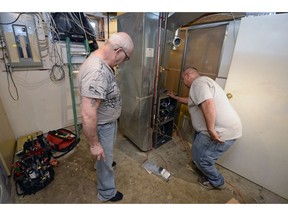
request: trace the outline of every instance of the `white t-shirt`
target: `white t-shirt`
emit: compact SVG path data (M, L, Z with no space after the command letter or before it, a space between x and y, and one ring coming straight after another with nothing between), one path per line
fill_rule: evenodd
M215 128L221 139L225 140L229 140L238 138L242 136L242 126L241 121L238 115L230 103L224 91L215 81L208 77L204 76L201 76L194 80L190 88L189 94L188 107L194 129L199 132L209 135L206 125L205 119L199 105L206 100L213 98L214 100L216 112Z
M115 76L113 71L107 64L97 57L92 53L87 59L81 66L78 76L78 84L81 96L85 96L85 97L101 99L101 102L97 112L98 116L98 124L103 124L108 123L114 121L118 119L121 113L122 101L120 95L120 91L116 82Z

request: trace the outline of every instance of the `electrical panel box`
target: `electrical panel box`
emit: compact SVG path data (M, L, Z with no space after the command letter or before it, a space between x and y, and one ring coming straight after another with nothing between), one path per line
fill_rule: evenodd
M39 67L43 66L38 42L37 30L33 14L15 13L0 13L0 22L2 23L1 27L2 34L4 38L6 48L8 52L8 57L10 66L18 68L25 67Z
M159 97L158 101L157 114L156 131L154 131L154 147L157 148L164 144L172 139L173 126L177 102L176 100L170 97L163 93Z

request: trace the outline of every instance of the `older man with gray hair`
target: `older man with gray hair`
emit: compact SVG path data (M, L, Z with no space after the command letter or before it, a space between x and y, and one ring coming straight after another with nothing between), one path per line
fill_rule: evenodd
M84 133L90 146L90 152L97 158L96 167L96 171L98 182L98 199L101 201L110 201L115 202L123 199L123 194L116 189L115 182L114 170L112 166L113 160L113 147L116 140L117 130L117 120L120 116L122 103L118 86L116 82L114 71L115 66L123 63L129 59L134 47L131 37L126 32L119 32L112 35L106 43L99 49L90 54L86 61L81 65L78 77L78 84L81 96L82 106L81 114Z

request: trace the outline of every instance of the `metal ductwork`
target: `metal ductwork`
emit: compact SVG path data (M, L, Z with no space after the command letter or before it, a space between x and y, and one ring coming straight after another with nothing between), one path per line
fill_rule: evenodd
M128 33L131 37L134 43L134 50L132 55L130 61L119 66L119 85L122 97L123 108L119 122L119 128L123 135L133 142L138 147L143 151L150 151L156 142L156 148L168 140L166 139L159 141L157 135L159 130L164 131L166 137L172 137L173 119L166 123L164 127L158 125L159 115L160 99L165 102L167 95L160 91L165 87L165 73L160 72L160 68L167 67L171 49L180 45L181 40L176 30L188 23L202 16L205 13L176 13L172 14L164 13L126 13L117 17L117 23L118 31L123 31Z
M173 38L172 43L173 47L172 45L173 50L176 50L181 44L181 39L179 36L179 31L181 27L186 25L201 17L207 13L173 13L168 15L167 23L165 27L167 31L170 31L175 32L174 38Z
M196 12L194 13L188 12L186 13L174 13L168 16L167 27L167 29L173 32L174 32L179 28L186 25L187 24L201 17L208 13L202 12Z

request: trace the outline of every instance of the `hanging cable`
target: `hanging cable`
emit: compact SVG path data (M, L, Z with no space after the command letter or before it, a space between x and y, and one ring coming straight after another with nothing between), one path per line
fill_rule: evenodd
M6 59L6 55L4 49L4 45L2 35L1 33L0 38L1 48L3 57L2 61L3 59L5 67L7 73L7 77L8 89L9 94L14 101L17 101L19 98L18 90L13 78L12 73L11 67L7 64ZM16 97L13 96L11 92L10 85L10 83L9 76L11 80L16 92Z
M18 101L19 99L19 95L18 90L13 78L12 74L11 67L9 67L7 73L8 90L8 91L11 97L14 101ZM10 77L10 78L15 89L16 93L16 97L13 96L11 92L10 86L9 75Z
M58 82L64 79L65 77L65 72L62 66L63 65L60 65L54 64L51 69L50 72L50 80L54 82Z
M1 23L0 21L0 25L9 25L14 23L19 19L22 14L25 14L23 13L19 13L19 14L15 20L11 22L7 23Z
M84 26L81 15L81 13L79 13L79 16L81 24L84 34L86 40L88 41L88 40L85 27ZM88 31L87 30L87 32L88 32Z
M29 13L21 12L23 13L19 13L19 14L15 20L11 22L5 23L0 22L0 25L10 25L16 22L17 22L21 15L26 14L34 14L39 15L39 13L31 12L33 13Z

